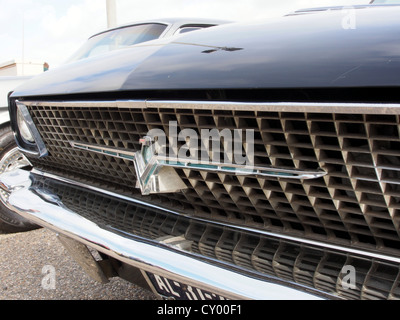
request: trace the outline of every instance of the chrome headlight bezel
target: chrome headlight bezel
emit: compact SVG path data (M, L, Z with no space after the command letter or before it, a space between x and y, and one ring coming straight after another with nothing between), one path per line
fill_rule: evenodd
M10 100L10 110L11 124L17 144L20 150L28 154L33 156L40 157L46 156L48 152L42 139L31 117L28 109L26 105L20 101L16 100L12 102Z

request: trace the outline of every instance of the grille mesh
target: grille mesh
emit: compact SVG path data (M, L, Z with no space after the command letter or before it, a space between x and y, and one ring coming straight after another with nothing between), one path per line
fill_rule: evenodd
M224 110L156 109L91 107L29 106L31 115L49 151L49 156L41 159L30 159L36 168L81 180L135 197L141 198L140 192L134 188L136 178L133 164L127 160L71 148L69 141L126 149L133 151L140 150L139 138L145 136L150 129L161 128L168 134L169 121L177 121L179 131L188 128L198 131L202 129L253 129L255 140L255 164L302 169L316 169L321 167L329 173L325 177L311 180L297 181L281 178L262 178L183 169L176 170L189 189L181 193L152 195L144 197L146 201L159 204L168 208L205 218L341 244L388 253L399 256L400 240L399 214L400 204L400 157L399 115L387 115L312 113L244 111ZM278 271L284 274L284 262Z

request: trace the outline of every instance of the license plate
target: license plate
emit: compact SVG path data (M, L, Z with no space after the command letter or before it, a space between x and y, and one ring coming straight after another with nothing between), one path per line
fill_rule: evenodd
M178 300L227 300L227 298L211 292L206 291L202 289L173 280L149 272L145 272L146 275L151 285L156 292L163 297Z

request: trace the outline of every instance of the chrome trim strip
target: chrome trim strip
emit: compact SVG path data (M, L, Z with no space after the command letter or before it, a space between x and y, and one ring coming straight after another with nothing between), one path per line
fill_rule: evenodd
M196 161L192 160L180 159L177 161L172 161L165 157L158 157L161 166L167 166L184 169L192 169L217 172L234 174L236 175L269 177L293 179L299 180L304 179L316 179L324 176L328 173L322 169L313 171L297 169L288 169L269 166L243 166L234 164L230 164Z
M316 112L323 113L344 113L351 114L355 113L372 114L400 114L400 104L396 103L329 103L307 102L262 102L258 103L206 101L188 101L166 100L111 100L109 101L24 101L23 103L28 106L51 106L74 107L104 107L127 108L166 108L189 109L222 110L247 111L284 112L297 112L312 113Z
M246 232L258 233L258 234L285 240L296 242L301 244L319 247L329 250L339 251L365 257L387 261L396 263L400 263L400 257L396 257L369 251L365 251L344 246L326 243L321 241L311 240L293 236L277 233L267 231L238 225L207 220L202 218L190 216L189 218L200 222L211 223L220 226L225 226L229 228L237 229ZM163 211L166 213L182 216L189 216L183 213L167 209L163 207L133 198L92 186L73 180L44 172L34 168L30 171L34 174L49 178L79 187L84 188L107 195L141 205L143 205L154 209ZM0 187L4 186L0 174Z
M164 156L154 154L147 162L156 167L146 171L157 172L162 166L184 169L192 169L196 170L217 172L248 176L259 176L281 178L295 179L299 180L304 179L316 179L324 176L328 173L322 169L316 170L288 169L269 166L260 166L240 165L233 163L225 163L205 161L181 158L172 159ZM91 152L99 153L105 155L124 159L130 161L136 162L138 157L142 153L138 151L134 152L115 148L109 148L101 146L86 144L70 141L70 145L75 148ZM141 176L138 171L136 176Z
M259 279L252 275L232 271L189 256L180 251L126 237L101 228L96 224L63 206L57 196L45 192L32 186L35 177L28 171L18 169L0 176L1 183L10 187L11 194L9 198L9 203L19 214L33 222L81 242L95 249L140 269L161 275L174 280L207 290L219 295L233 299L321 299L314 294L301 291L293 287L275 283L273 278L267 279ZM9 185L16 177L20 184ZM317 293L323 295L322 291Z
M108 101L23 101L24 104L28 106L43 106L66 107L86 107L88 108L93 107L97 107L101 108L105 107L110 108L146 108L146 100L110 100Z
M86 151L93 152L122 159L127 160L133 161L138 151L128 151L121 149L106 147L89 144L80 143L80 142L69 141L69 143L73 148L77 148Z
M229 102L189 101L147 100L146 103L147 108L170 108L206 110L210 109L215 110L253 111L276 112L298 112L311 113L315 112L322 113L347 113L351 114L355 113L372 114L400 114L400 104L359 103L331 103L299 102L271 102L251 103Z

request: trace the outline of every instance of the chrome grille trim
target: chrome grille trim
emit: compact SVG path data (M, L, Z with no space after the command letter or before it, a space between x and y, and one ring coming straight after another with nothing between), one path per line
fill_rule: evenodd
M271 103L265 102L256 103L252 102L246 103L247 102L191 101L149 100L118 100L96 101L22 101L26 106L41 106L82 107L95 107L138 108L170 108L220 110L255 111L288 112L300 112L311 113L315 112L322 113L337 113L352 114L357 113L368 114L395 115L400 114L400 104L392 103L333 103L303 102L299 103L295 102L275 102Z
M157 162L160 167L165 166L184 169L196 169L204 171L209 171L223 173L230 173L235 175L252 176L259 176L281 178L302 180L303 179L314 179L322 177L327 174L324 170L318 169L313 171L290 169L271 167L273 166L252 166L246 167L242 165L232 164L227 164L209 161L205 162L185 159L173 160L164 156L154 155L154 162ZM85 144L69 141L70 145L75 148L87 151L120 158L130 161L134 161L137 156L137 152L128 152L124 150L115 148L109 148L99 147L95 145Z
M290 112L298 112L311 113L315 112L322 113L342 113L351 114L355 113L372 114L400 114L400 104L359 103L318 103L314 102L306 103L289 102L269 103L265 102L259 103L218 102L196 101L192 101L188 102L184 101L166 101L146 100L146 108L173 108L196 109L227 110L250 111Z
M98 107L100 108L105 107L110 108L108 107L117 108L146 108L147 106L145 100L108 100L104 101L23 101L23 104L27 106L45 106L68 107L74 107L78 106L83 107Z

